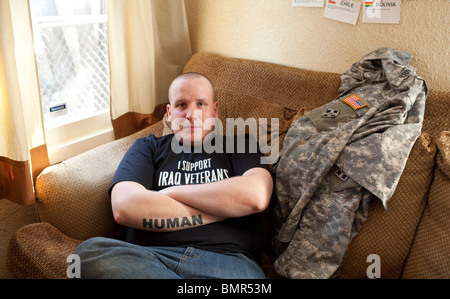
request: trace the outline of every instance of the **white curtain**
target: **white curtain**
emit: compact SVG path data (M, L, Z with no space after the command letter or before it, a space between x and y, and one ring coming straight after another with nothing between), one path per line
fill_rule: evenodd
M33 204L35 199L33 185L33 179L48 163L48 158L41 112L39 87L37 75L28 2L27 0L0 0L0 199L6 198L15 202L23 204Z
M191 55L191 49L183 0L108 0L108 32L111 78L111 116L117 138L130 134L155 122L155 109L167 102L167 90L172 79L180 73ZM33 204L35 199L33 184L33 180L49 163L42 116L41 103L28 0L0 0L0 200L6 198L21 204Z
M185 10L184 0L109 0L108 5L108 31L111 79L111 116L117 139L118 138L128 135L154 122L152 113L157 106L168 102L167 91L172 80L181 73L184 66L192 54Z

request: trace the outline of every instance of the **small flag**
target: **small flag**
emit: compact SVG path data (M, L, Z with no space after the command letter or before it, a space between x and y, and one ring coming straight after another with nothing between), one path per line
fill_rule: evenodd
M363 100L355 94L352 95L342 100L348 104L355 110L368 106L368 104Z
M373 6L373 2L370 2L366 1L365 3L365 7L372 7Z
M336 4L336 2L332 0L328 0L328 3L332 4Z

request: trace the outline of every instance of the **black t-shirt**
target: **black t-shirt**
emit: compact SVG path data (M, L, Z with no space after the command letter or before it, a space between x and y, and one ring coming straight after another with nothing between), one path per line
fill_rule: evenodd
M213 182L244 174L249 168L262 167L268 169L267 165L260 163L261 154L255 140L248 135L237 137L230 137L216 136L203 147L184 147L175 142L174 135L170 134L159 138L152 135L145 138L138 139L126 153L117 170L110 189L117 183L121 181L133 181L139 183L149 190L157 191L173 185L198 184ZM257 260L264 245L264 240L261 222L259 213L244 217L232 218L219 222L172 232L153 232L131 228L127 228L126 241L145 246L155 246L192 247L217 252L241 252ZM192 224L187 221L186 225Z

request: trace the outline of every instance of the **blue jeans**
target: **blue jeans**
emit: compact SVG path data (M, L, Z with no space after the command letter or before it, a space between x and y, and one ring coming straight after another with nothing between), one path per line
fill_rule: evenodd
M217 253L198 249L190 247L186 248L168 247L146 247L108 238L96 237L83 242L74 253L80 256L81 266L81 278L128 278L157 279L177 279L228 278L265 279L264 272L255 261L239 253Z

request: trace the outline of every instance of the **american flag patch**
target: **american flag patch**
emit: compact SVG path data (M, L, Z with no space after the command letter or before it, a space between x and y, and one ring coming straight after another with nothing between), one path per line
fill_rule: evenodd
M352 95L342 100L348 104L355 110L368 106L368 104L363 100L355 94Z

